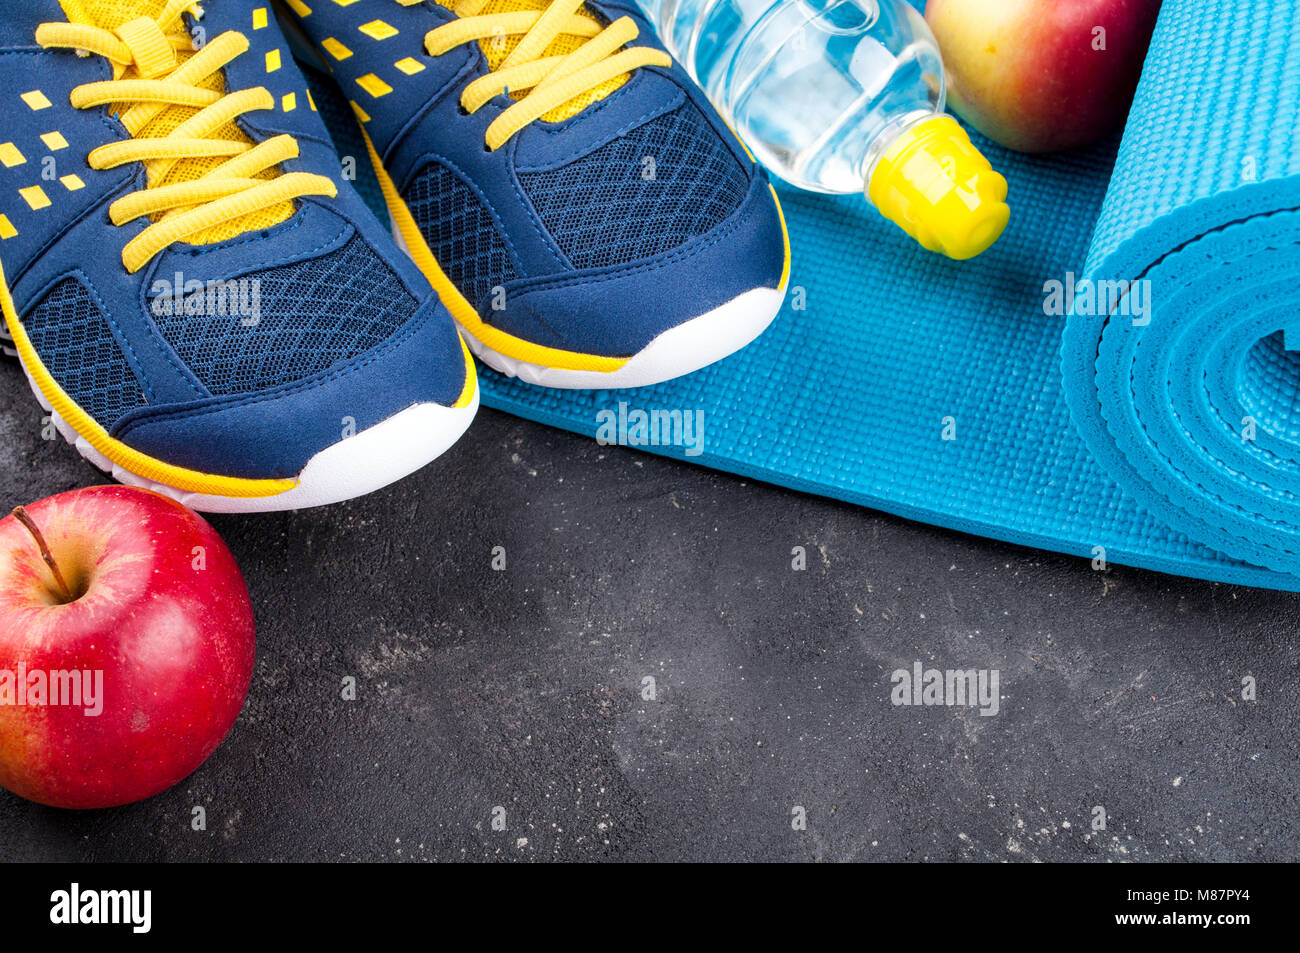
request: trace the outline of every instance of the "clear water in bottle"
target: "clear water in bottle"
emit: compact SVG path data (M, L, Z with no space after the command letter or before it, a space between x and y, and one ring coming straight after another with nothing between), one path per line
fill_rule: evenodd
M944 115L945 83L940 49L923 17L902 0L637 0L663 40L762 164L792 185L812 191L848 194L862 191L881 213L930 250L963 260L980 254L998 239L1010 219L1006 184L956 121Z
M809 190L837 193L862 192L875 158L905 127L943 112L945 95L942 60L935 41L923 18L902 0L638 0L648 17L658 28L661 38L766 167L790 183Z

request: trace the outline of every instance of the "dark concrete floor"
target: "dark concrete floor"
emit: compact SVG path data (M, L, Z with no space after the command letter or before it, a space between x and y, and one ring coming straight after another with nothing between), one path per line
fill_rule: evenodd
M0 791L0 860L412 859L1185 860L1300 858L1300 766L1296 751L1300 598L1111 568L956 534L647 456L484 411L466 440L429 469L371 497L318 511L213 520L246 572L259 621L258 663L248 704L230 738L191 779L148 802L113 811L74 814L41 808ZM40 413L12 361L0 365L0 471L6 507L101 479L68 446L40 439ZM1002 699L999 715L946 707L894 707L889 673L919 660L929 667L999 669ZM208 830L190 830L193 806L206 807ZM807 547L807 571L792 571L792 547ZM359 699L340 699L343 677L358 679ZM1242 701L1241 679L1256 678L1258 701ZM493 547L505 547L506 570L492 570ZM792 829L794 808L806 810L807 830ZM1106 810L1106 830L1092 830L1096 806ZM504 808L504 830L493 830L493 808ZM655 679L656 699L642 698L645 678Z

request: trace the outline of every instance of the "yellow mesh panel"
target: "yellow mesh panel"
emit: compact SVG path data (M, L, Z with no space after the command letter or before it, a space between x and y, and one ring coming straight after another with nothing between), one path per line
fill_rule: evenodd
M83 8L96 25L112 30L133 19L143 16L154 17L160 13L164 4L155 0L83 0Z
M629 77L627 73L609 80L542 115L542 121L559 122L576 115L593 103L604 98L624 84ZM519 43L523 36L500 36L479 41L490 69L495 71ZM479 13L484 15L522 11L544 12L549 6L549 0L490 0ZM557 56L574 52L587 40L583 37L561 34L543 51L542 56ZM597 23L601 22L585 9L580 9L578 15ZM454 8L455 0L438 0L439 4L449 9ZM520 99L526 92L517 95L511 92L512 98Z
M248 231L263 229L283 221L293 214L293 202L284 202L244 216L224 222L190 236L186 241L191 244L207 244L227 240ZM111 30L139 16L158 17L165 5L164 0L83 0L83 8L95 24ZM151 187L195 180L226 160L226 157L203 157L178 160L163 175L150 182ZM166 136L196 113L198 109L182 106L167 106L139 130L138 137L147 138ZM253 144L251 140L232 122L211 133L210 138ZM199 85L221 93L226 92L223 76L218 72ZM277 177L280 173L272 167L256 177L269 179ZM184 63L192 53L177 51L178 63Z

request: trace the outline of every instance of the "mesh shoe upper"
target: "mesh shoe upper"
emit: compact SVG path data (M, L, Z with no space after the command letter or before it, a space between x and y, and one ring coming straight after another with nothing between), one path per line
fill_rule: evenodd
M489 129L516 103L512 95L499 95L471 111L461 101L467 87L490 74L501 58L488 39L427 55L425 37L458 18L439 2L405 4L395 0L357 0L349 4L295 5L293 21L329 68L442 271L485 322L532 343L590 354L632 354L661 332L756 287L777 287L782 279L782 226L765 176L679 67L640 67L562 116L543 115L499 147L489 145ZM619 4L588 0L584 13L606 26L632 12ZM660 47L647 23L635 17L641 32L632 43ZM589 303L557 288L604 289ZM645 299L642 315L604 303ZM670 288L672 301L649 308L649 300ZM519 38L507 35L505 50Z
M575 268L594 268L625 264L661 254L713 229L739 208L749 189L749 177L693 104L685 103L671 112L654 118L571 163L550 170L520 174L520 182L548 231Z
M516 277L515 265L501 229L489 210L485 201L464 178L441 162L433 161L424 166L405 190L404 197L423 235L451 280L471 302L482 302L494 287L501 286Z
M238 226L171 242L135 270L124 265L123 248L161 218L148 214L114 225L109 211L122 197L145 193L150 185L141 161L91 167L93 151L132 140L118 105L71 107L73 92L115 77L108 57L37 45L32 39L41 23L66 21L58 0L8 1L0 42L0 100L9 119L0 137L0 260L16 320L32 353L23 363L49 376L54 386L112 440L169 465L233 478L276 479L294 476L319 451L421 402L453 406L473 384L453 324L426 282L347 183L309 91L268 9L222 0L206 3L201 21L187 14L185 22L203 50L234 32L248 48L221 69L221 87L230 91L255 90L275 107L246 113L228 138L240 150L291 137L292 150L278 171L330 180L337 194L292 197L287 216L230 219ZM163 4L134 0L133 13Z
M107 318L84 284L74 276L59 281L22 319L32 343L45 365L72 398L103 426L108 427L121 415L145 403L140 383L110 329Z
M411 317L419 303L365 242L356 237L324 256L242 276L229 295L244 295L232 317L213 313L220 310L220 300L206 291L201 314L185 306L152 307L155 323L164 338L208 390L219 395L251 392L298 381L358 356L385 341Z
M570 163L547 171L519 173L519 182L542 224L573 268L581 269L625 265L669 251L721 224L740 207L751 185L747 174L693 104L685 103ZM518 276L501 230L487 210L485 202L464 179L435 160L419 171L402 194L413 216L444 270L470 302L480 306L491 290Z

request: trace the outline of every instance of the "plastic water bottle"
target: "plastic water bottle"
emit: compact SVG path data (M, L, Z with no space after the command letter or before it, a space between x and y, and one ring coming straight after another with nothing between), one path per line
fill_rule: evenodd
M636 0L661 37L754 154L771 172L797 187L820 192L848 194L860 191L887 217L930 250L963 260L980 254L995 242L1009 222L1006 184L955 120L944 114L945 88L943 65L937 43L923 18L903 0Z

